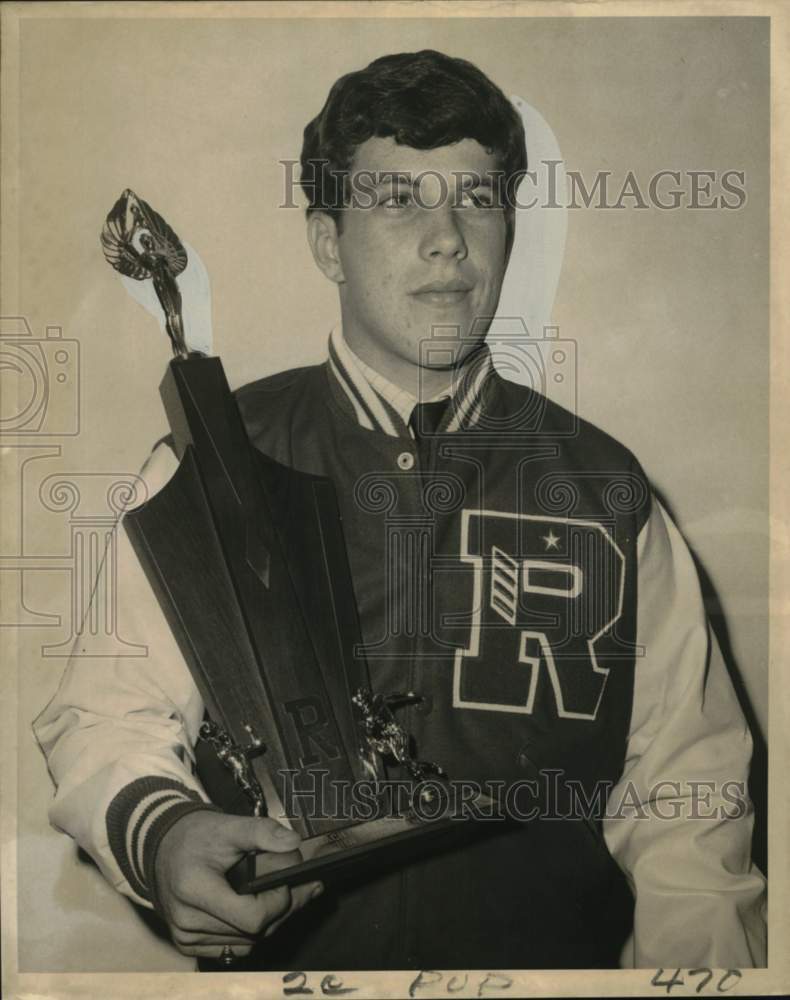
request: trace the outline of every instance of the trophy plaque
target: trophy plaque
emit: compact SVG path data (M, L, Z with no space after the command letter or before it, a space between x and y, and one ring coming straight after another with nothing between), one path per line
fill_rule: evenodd
M266 852L244 856L227 874L231 885L241 893L333 877L347 868L398 862L469 825L448 816L428 821L413 807L355 822L315 808L300 809L300 802L315 802L314 790L325 782L367 783L377 789L393 764L411 776L416 796L445 775L437 765L411 758L408 737L391 712L394 704L414 696L374 694L361 650L359 623L336 497L331 480L295 471L268 458L250 443L219 359L190 352L186 342L177 277L187 266L187 253L169 224L128 189L109 213L100 239L106 258L123 276L153 282L174 352L160 388L180 466L166 486L143 505L124 514L123 523L202 696L209 718L200 731L249 799L251 813L263 816L270 793L281 803L295 803L288 820L302 838L300 862L272 872Z

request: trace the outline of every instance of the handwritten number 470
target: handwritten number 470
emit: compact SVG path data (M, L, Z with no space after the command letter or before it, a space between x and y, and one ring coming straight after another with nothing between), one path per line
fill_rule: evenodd
M657 971L651 981L652 986L665 987L668 995L673 987L687 985L680 975L681 970L677 969L667 978L662 978L666 970L662 968ZM722 974L715 987L717 992L725 993L732 989L742 977L742 973L735 969L729 969ZM710 968L699 968L686 971L686 976L702 977L698 983L695 992L699 993L708 986L714 974Z

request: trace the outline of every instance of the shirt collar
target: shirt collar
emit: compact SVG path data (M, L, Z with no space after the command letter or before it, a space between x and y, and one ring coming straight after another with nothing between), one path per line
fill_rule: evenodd
M367 429L380 431L391 436L413 435L408 423L414 408L420 402L413 394L399 387L369 366L352 351L343 335L342 327L339 323L331 332L329 340L329 368L353 407L358 423ZM493 367L489 350L485 347L455 372L451 385L423 402L432 402L445 398L452 399L442 430L449 432L473 426L480 417L483 386Z

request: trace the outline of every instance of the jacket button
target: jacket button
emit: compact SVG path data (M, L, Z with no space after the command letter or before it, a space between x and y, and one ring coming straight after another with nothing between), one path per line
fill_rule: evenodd
M433 710L434 701L432 695L422 695L419 702L414 705L413 711L420 715L424 715L425 716L430 715Z
M405 452L398 454L397 463L400 469L404 471L410 471L414 466L415 462L414 455L410 452Z

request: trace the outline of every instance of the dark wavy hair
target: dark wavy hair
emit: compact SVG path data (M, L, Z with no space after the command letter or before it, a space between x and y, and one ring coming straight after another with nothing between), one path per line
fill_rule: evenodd
M348 203L348 174L357 147L372 137L393 137L397 143L426 151L472 138L497 158L497 168L503 175L508 244L512 241L514 198L510 197L527 168L525 136L520 116L499 88L471 62L432 50L424 50L414 53L399 53L380 57L361 70L344 75L335 82L320 113L304 128L300 182L308 203L307 212L325 211L341 224L343 206Z

